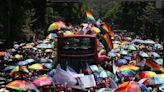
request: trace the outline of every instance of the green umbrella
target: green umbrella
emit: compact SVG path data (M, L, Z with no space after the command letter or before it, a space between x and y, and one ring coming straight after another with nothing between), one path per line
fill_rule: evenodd
M129 45L128 49L131 50L137 50L136 46L134 44L130 44L132 45Z

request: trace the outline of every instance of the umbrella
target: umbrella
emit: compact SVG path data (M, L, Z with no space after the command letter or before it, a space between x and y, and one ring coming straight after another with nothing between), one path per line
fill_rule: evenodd
M139 83L141 83L145 85L155 85L164 84L164 78L156 77L152 77L154 78L144 78L139 81Z
M138 54L142 57L149 57L147 53L143 52L141 52Z
M4 68L4 71L8 71L13 69L17 66L8 66Z
M46 38L47 39L55 39L57 37L56 33L51 33L47 35Z
M146 39L146 41L145 39L143 43L150 44L155 44L155 42L154 41L150 39Z
M90 66L89 66L92 71L98 71L99 70L97 66L98 65L92 65Z
M133 91L138 92L142 92L142 91L139 84L136 82L132 81L129 81L125 82L120 85L119 86L115 91L116 92L135 92Z
M37 89L35 86L36 85L34 85L30 82L23 80L16 80L14 81L13 81L7 84L6 87L9 88L17 90L21 90L26 91L30 89L38 90Z
M151 52L151 54L155 57L160 57L160 55L156 52Z
M28 59L24 61L20 61L19 60L18 65L26 65L35 61L34 59Z
M125 59L118 59L117 62L118 63L122 65L126 64L127 63L129 62Z
M15 68L11 70L10 74L11 76L15 76L18 72L23 73L29 74L30 73L28 69L27 70L26 66L16 66Z
M163 66L163 58L159 58L155 60L156 63L162 66Z
M40 64L36 63L38 64L33 64L27 67L30 69L37 70L41 70L47 68L42 64Z
M155 72L149 71L142 71L144 72L140 72L138 75L140 79L145 78L150 78L157 77L157 74Z
M105 72L104 70L100 72L100 77L103 78L107 78L108 76L106 72L106 70Z
M139 69L139 67L132 65L124 65L120 67L119 66L120 71L131 70L138 71Z
M37 86L51 85L53 81L50 77L46 76L42 76L40 77L39 77L32 82L34 84Z
M114 90L110 88L101 88L96 91L97 92L114 92Z
M132 44L128 46L128 49L131 50L137 50L137 49L134 44Z
M122 50L121 49L120 54L124 55L128 55L128 52L126 50Z
M156 49L162 49L164 47L160 44L155 44L154 47Z
M115 53L110 51L109 53L108 51L108 56L112 57L116 56Z
M50 48L54 47L50 44L40 43L42 44L39 44L35 47L38 48Z
M46 68L51 69L52 68L52 64L50 63L42 63Z
M130 42L132 43L144 43L144 41L140 39L135 39Z
M45 52L53 52L53 50L51 49L46 49Z
M160 78L164 78L164 74L157 74Z
M131 60L131 56L124 56L123 58L127 60Z
M52 31L57 29L58 31L61 27L65 27L66 26L64 22L60 21L58 21L53 23L48 27L48 31Z

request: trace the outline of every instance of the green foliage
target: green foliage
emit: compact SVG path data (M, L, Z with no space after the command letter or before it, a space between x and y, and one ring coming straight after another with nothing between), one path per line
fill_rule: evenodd
M117 25L117 28L129 30L127 31L133 31L139 34L140 35L146 35L148 39L149 38L155 38L155 31L159 31L158 27L160 23L163 18L158 14L156 13L158 12L155 7L155 2L141 1L137 1L139 2L116 2L108 4L104 7L103 12L104 16L103 17L104 21L113 22L116 27ZM159 17L161 18L156 18Z

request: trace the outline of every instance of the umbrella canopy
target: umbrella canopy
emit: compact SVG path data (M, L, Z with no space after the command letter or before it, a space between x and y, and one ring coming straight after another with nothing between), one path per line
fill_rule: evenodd
M140 79L145 78L150 78L157 77L157 74L155 72L149 71L145 71L141 72L138 74Z
M8 66L4 68L4 71L8 71L13 69L17 66Z
M129 51L130 50L135 50L133 51L137 50L137 49L134 44L132 44L128 46Z
M20 61L19 60L18 65L26 65L30 63L34 62L34 59L28 59L24 61Z
M96 91L97 92L114 92L114 90L110 88L101 88Z
M144 78L139 81L139 83L141 83L145 85L155 85L164 84L164 78L156 77L152 77L154 78Z
M13 76L17 75L19 73L24 73L29 74L30 73L26 66L16 66L15 68L11 70L10 75Z
M28 82L24 80L17 80L13 81L7 84L6 87L9 88L17 90L21 90L26 91L30 89L32 89L36 90L38 88L34 87L36 86L34 85L30 82Z
M136 82L132 81L129 81L125 82L120 85L119 86L115 91L116 92L135 92L133 91L138 92L142 92L142 91L139 84Z
M143 52L141 52L138 54L142 57L149 57L147 53Z
M134 39L134 41L133 39L131 43L143 43L145 42L141 39Z
M54 47L50 44L40 43L42 44L39 44L35 47L38 48L50 48Z
M51 85L53 81L50 77L46 76L42 76L38 78L33 81L32 83L36 85L37 86Z
M164 74L157 74L160 78L164 78Z
M124 65L120 67L119 66L120 71L131 70L138 71L139 69L139 67L132 65Z
M162 66L163 66L163 58L159 58L155 60L156 63Z
M125 59L118 59L117 62L118 63L122 65L126 64L127 63L129 62Z
M58 21L53 23L48 27L48 31L52 31L57 29L58 31L61 27L65 27L66 26L64 22L60 21Z
M47 39L55 39L57 37L56 33L51 33L47 35L46 38Z
M151 52L152 56L155 57L160 57L160 55L156 52Z
M33 64L27 67L30 69L37 70L47 69L46 68L43 64L36 63L38 64Z
M150 44L155 44L155 42L154 41L150 39L146 39L146 41L145 39L143 43Z

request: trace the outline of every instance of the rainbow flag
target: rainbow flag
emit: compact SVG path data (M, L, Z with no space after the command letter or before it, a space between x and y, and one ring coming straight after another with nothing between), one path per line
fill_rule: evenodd
M99 28L101 29L101 33L104 34L109 33L111 35L115 34L114 33L112 29L108 24L109 23L105 23Z
M96 21L92 14L91 15L91 11L89 10L87 10L86 13L87 18L89 22L94 23L96 23Z
M102 38L99 39L100 41L104 46L106 51L108 52L113 49L113 44L111 38L111 36L110 35L106 33L106 34L103 35Z
M164 68L153 61L148 59L145 61L145 63L146 65L154 69L155 70L159 71L164 72Z

